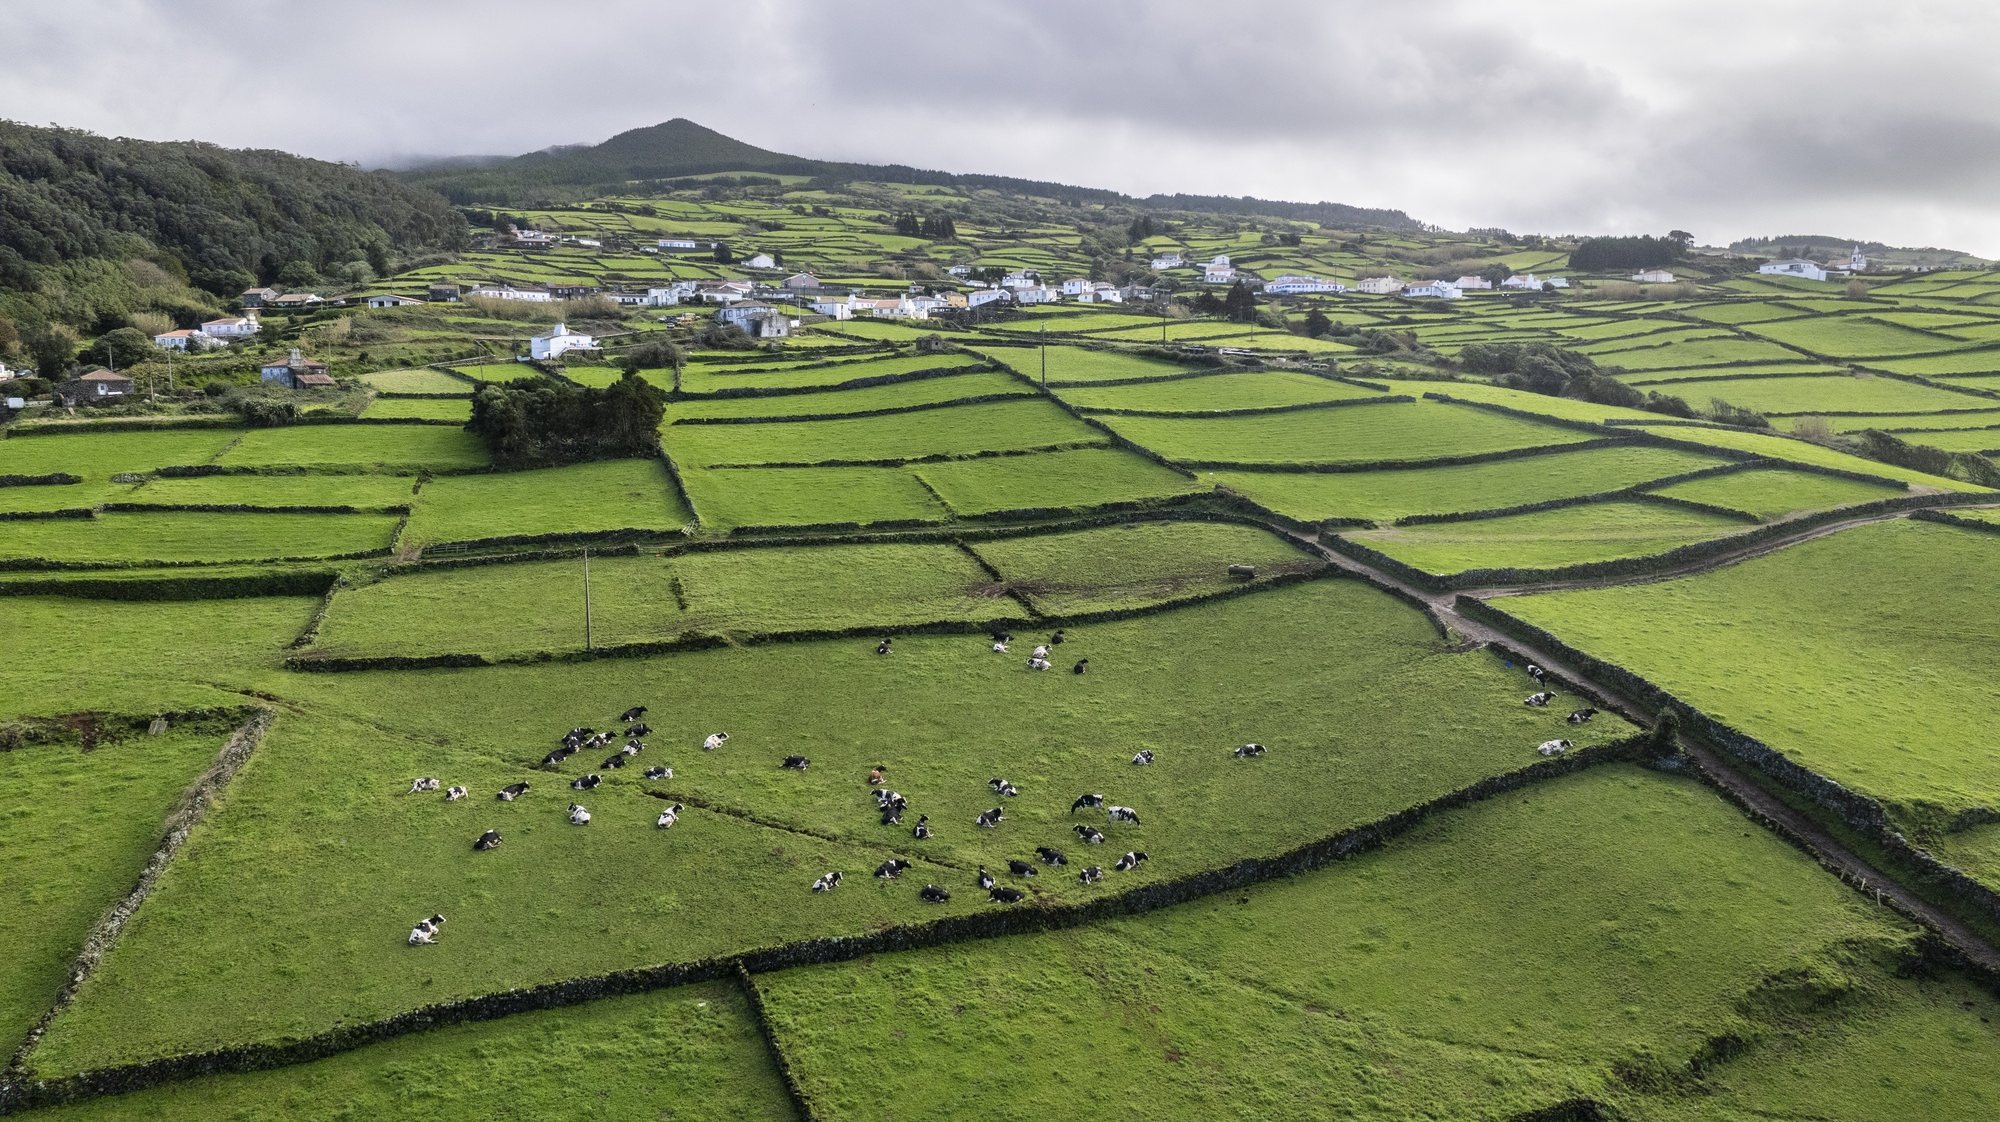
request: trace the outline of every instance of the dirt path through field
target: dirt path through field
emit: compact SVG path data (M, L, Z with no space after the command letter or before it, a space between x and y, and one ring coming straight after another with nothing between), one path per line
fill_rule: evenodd
M1455 599L1460 595L1481 598L1563 589L1593 588L1642 583L1709 570L1852 527L1903 517L1912 512L1904 511L1856 518L1822 525L1666 572L1630 578L1613 578L1486 590L1436 593L1414 587L1366 563L1325 548L1316 539L1284 534L1320 554L1336 567L1425 604L1434 617L1471 644L1504 646L1567 681L1579 684L1601 699L1601 706L1645 727L1656 716L1623 692L1554 654L1457 613ZM1914 894L1855 853L1818 824L1748 778L1706 745L1682 734L1678 743L1697 768L1730 798L1787 836L1825 867L1862 892L1931 928L1968 960L1988 970L2000 971L2000 950L1966 924Z

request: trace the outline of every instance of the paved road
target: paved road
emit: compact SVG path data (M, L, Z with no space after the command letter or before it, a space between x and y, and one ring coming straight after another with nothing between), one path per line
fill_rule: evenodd
M1326 548L1316 539L1284 534L1341 569L1385 588L1393 589L1422 601L1440 622L1471 644L1503 646L1602 699L1600 706L1642 726L1650 726L1654 716L1634 699L1554 654L1457 613L1454 601L1458 595L1477 597L1580 587L1598 587L1646 581L1719 567L1851 527L1907 516L1907 511L1861 517L1814 527L1690 565L1671 574L1653 574L1627 580L1610 579L1479 591L1435 593L1410 585L1366 563ZM1729 796L1776 823L1825 867L1881 902L1933 929L1967 959L1990 970L2000 971L2000 951L1966 924L1914 894L1842 844L1818 824L1754 783L1706 745L1682 734L1678 743L1690 759Z

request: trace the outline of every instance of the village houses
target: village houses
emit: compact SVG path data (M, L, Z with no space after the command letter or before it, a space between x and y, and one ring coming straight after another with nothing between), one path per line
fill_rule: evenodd
M572 351L597 349L597 341L593 336L569 331L565 322L557 322L550 331L531 337L529 358L536 361L552 360Z

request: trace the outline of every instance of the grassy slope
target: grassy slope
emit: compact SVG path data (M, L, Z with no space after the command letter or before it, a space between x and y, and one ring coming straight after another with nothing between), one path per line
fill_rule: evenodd
M1037 843L1075 849L1068 806L1076 791L1101 791L1150 813L1144 826L1110 826L1113 844L1146 847L1155 859L1122 885L1284 848L1534 760L1533 745L1563 727L1560 716L1519 705L1526 681L1487 654L1444 654L1420 614L1358 582L1325 580L1193 609L1073 631L1061 654L1093 658L1091 675L1033 674L973 636L907 637L884 659L865 641L782 644L643 659L482 670L288 676L282 685L309 714L284 719L37 1058L50 1071L313 1028L444 997L934 914L914 900L915 882L886 886L857 874L897 849L954 864L944 880L966 888L974 865L1027 856ZM561 821L567 792L531 765L562 730L643 702L655 706L647 762L676 767L674 782L648 785L626 768L586 800L598 819L581 831ZM877 763L939 828L928 844L877 823L861 776ZM809 837L701 812L664 835L652 828L654 785L816 831ZM413 961L399 943L411 916L434 907L453 917L453 953ZM970 818L995 800L984 781L1000 774L1023 787L1000 830L975 830ZM459 805L401 793L418 773L470 785L475 798ZM852 883L829 898L810 895L805 885L827 867L845 867ZM489 792L519 777L538 784L524 801L498 805ZM1051 875L1026 884L1058 898L1097 891ZM490 856L470 852L473 835L500 826L509 844ZM1269 758L1238 764L1228 748L1251 738L1273 746ZM725 750L702 753L699 738L720 727L733 735ZM805 776L775 766L790 752L813 758ZM1578 741L1609 740L1622 730L1600 719ZM1151 769L1128 764L1139 746L1160 752ZM213 984L215 962L231 963L228 987ZM352 798L300 798L337 785ZM962 891L947 912L983 906Z
M122 488L108 498L116 502L167 505L241 505L275 507L298 506L352 506L366 510L411 505L416 488L413 480L406 477L366 475L283 475L265 476L227 475L189 478L155 478L140 485Z
M1949 809L1991 805L2000 797L2000 767L1985 750L1992 711L1991 666L2000 629L1991 598L1967 594L2000 578L2000 542L1987 535L1920 522L1899 521L1848 530L1704 575L1639 586L1511 598L1500 606L1607 660L1641 673L1690 703L1843 783L1905 806L1928 801Z
M1220 590L1242 582L1225 573L1233 562L1257 565L1259 577L1321 568L1321 562L1263 529L1241 525L1198 522L1167 522L1124 525L1067 533L976 542L971 547L1043 613L1053 615L1111 607L1133 607Z
M1174 460L1264 464L1332 462L1402 461L1574 443L1591 438L1585 433L1515 418L1430 403L1411 403L1209 419L1106 417L1106 423L1128 439Z
M1672 485L1655 493L1752 513L1764 519L1896 497L1908 493L1897 488L1854 480L1795 471L1757 469Z
M705 529L726 530L744 526L812 525L911 520L942 521L950 514L905 467L804 467L796 468L683 469L682 478ZM995 463L1035 457L1003 457L971 463Z
M660 460L621 459L524 472L438 477L423 484L405 536L409 541L421 544L504 536L628 529L675 530L691 520Z
M1078 387L1061 390L1060 397L1081 409L1135 409L1193 413L1220 410L1273 407L1381 396L1374 391L1307 374L1285 371L1216 374L1206 377L1107 387Z
M662 441L677 463L699 467L726 464L796 463L916 458L1029 448L1064 443L1101 443L1104 436L1043 400L997 402L885 416L813 421L723 425L667 426Z
M1126 450L1115 448L1092 448L1025 455L918 465L910 470L931 486L958 515L975 516L1003 511L1053 507L1084 507L1175 495L1208 489L1199 483Z
M73 562L195 561L208 562L290 557L320 557L386 551L399 518L388 514L309 514L282 512L113 512L90 519L22 520L9 524L0 543L0 565L13 558Z
M1550 568L1573 564L1653 555L1687 544L1749 529L1746 523L1717 515L1640 501L1613 501L1494 518L1350 532L1347 537L1423 570L1441 574L1497 567Z

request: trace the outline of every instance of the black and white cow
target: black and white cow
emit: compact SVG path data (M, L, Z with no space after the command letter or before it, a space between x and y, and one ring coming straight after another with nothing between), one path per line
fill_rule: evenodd
M1097 883L1103 879L1104 874L1101 867L1095 865L1084 868L1078 875L1079 884L1088 885Z
M814 881L811 887L813 892L828 892L837 888L841 882L842 876L841 871L835 870L825 873Z
M473 846L475 851L483 852L494 849L502 844L502 838L498 830L488 829L475 842Z
M1262 744L1253 742L1244 744L1233 750L1234 757L1238 759L1254 758L1263 756L1267 750Z
M1546 671L1534 663L1528 663L1525 669L1528 676L1538 684L1544 683L1547 676Z
M467 788L461 785L454 785L447 789L445 796L446 801L457 801L466 798L468 794Z
M1154 762L1155 756L1153 750L1147 749L1143 749L1134 755L1131 762L1134 766L1145 766L1150 765Z
M1116 871L1129 871L1135 869L1141 863L1148 860L1148 854L1143 851L1129 851L1116 861L1113 866Z
M993 643L991 649L993 653L1008 653L1008 643L1002 639L996 639Z
M572 803L569 807L568 821L573 825L588 825L591 819L591 814L584 806Z
M1062 866L1067 864L1067 857L1062 851L1049 847L1041 846L1036 848L1037 855L1044 863L1053 866Z
M1057 629L1051 636L1049 642L1049 646L1060 645L1064 642L1066 637L1064 629Z
M978 886L982 889L992 889L997 882L982 864L978 869L977 880Z
M528 791L530 785L526 782L517 782L503 787L496 795L496 799L500 801L513 801Z
M1540 743L1537 749L1538 753L1543 756L1556 756L1562 754L1572 747L1572 741L1568 739L1554 739Z
M702 746L704 750L713 750L719 748L729 740L729 734L725 732L716 732L708 735L704 740Z
M874 873L877 878L892 879L899 877L903 871L911 867L911 862L898 858L889 860L878 866Z
M440 789L442 785L440 780L434 777L421 777L413 781L408 793L419 793L435 791Z
M1574 725L1581 725L1589 722L1600 712L1594 708L1583 708L1574 711L1566 717L1567 723Z
M629 738L642 738L650 734L652 730L650 725L641 722L632 725L626 729L624 734Z
M920 815L919 820L912 829L912 834L916 841L929 840L932 836L932 832L928 822L928 815Z
M919 892L919 899L927 903L940 904L948 902L951 897L950 892L943 887L933 884L926 884Z
M810 765L810 761L808 757L801 755L787 755L781 762L781 768L790 770L807 771Z
M1086 674L1089 661L1088 657L1077 661L1073 666L1072 673L1076 675Z
M1107 806L1108 821L1115 823L1120 822L1128 822L1134 825L1141 825L1140 817L1134 808L1122 806Z
M885 826L891 826L900 825L904 811L904 807L894 804L884 806L880 816L880 823Z
M569 783L570 789L582 791L594 790L603 782L600 775L593 773L576 778Z
M663 829L669 829L677 824L678 818L683 809L683 804L676 802L663 810L656 821L656 828Z
M1524 700L1524 705L1529 707L1540 708L1547 706L1556 696L1553 691L1543 691L1531 695Z
M989 890L989 901L1007 904L1017 903L1025 897L1025 893L1021 890L1010 886L997 886Z
M648 708L643 705L629 707L618 718L619 722L628 724L640 719L648 712Z
M892 653L892 638L885 637L874 650L877 655L888 655Z
M601 770L614 770L626 766L627 758L623 753L616 753L606 759L601 765Z
M1017 859L1010 859L1008 863L1010 871L1015 876L1027 878L1031 878L1037 875L1037 869L1033 863Z
M1099 830L1093 827L1085 825L1078 825L1072 828L1084 844L1102 844L1105 840L1105 835Z
M666 766L654 766L646 769L642 774L642 778L649 780L661 780L674 778L673 768Z
M991 829L996 827L1004 818L1003 807L994 807L978 815L974 821L978 827Z
M1031 657L1027 662L1027 668L1032 671L1046 671L1052 668L1050 661L1044 657Z
M1100 793L1086 793L1078 796L1073 802L1070 813L1074 815L1078 809L1093 808L1101 808L1105 803L1105 796Z
M550 752L541 760L541 767L552 769L558 766L570 756L574 754L575 748L560 748Z

